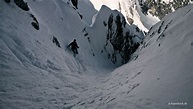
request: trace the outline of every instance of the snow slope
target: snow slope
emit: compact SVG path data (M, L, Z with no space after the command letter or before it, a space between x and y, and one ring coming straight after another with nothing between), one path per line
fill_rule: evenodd
M60 108L64 108L67 103L79 97L83 91L88 90L88 86L92 88L93 82L95 85L95 76L88 76L92 74L98 75L101 72L110 72L114 67L110 61L103 61L103 63L96 62L104 59L100 56L98 59L94 58L88 49L88 40L82 36L82 30L86 24L81 20L76 10L75 10L69 5L61 1L43 0L37 1L27 1L31 11L25 11L17 7L13 1L8 4L3 1L0 1L0 11L1 9L0 17L1 21L0 26L0 72L0 109L16 109L43 108L47 109L50 108L55 109ZM75 37L80 47L79 54L75 59L70 50L66 49L66 45ZM39 30L36 30L30 23L34 21L30 14L34 15L39 23ZM53 37L57 38L62 48L57 47L53 42ZM107 69L98 69L102 67L108 66Z
M88 109L159 109L189 109L193 108L192 99L192 76L193 54L192 49L193 45L192 30L193 5L190 5L167 16L161 21L151 28L143 44L133 56L133 60L126 64L115 69L117 66L103 56L99 54L100 49L95 44L91 45L85 36L84 27L89 28L88 33L96 41L97 37L91 33L95 30L104 34L105 31L99 30L99 23L103 25L101 19L96 19L94 24L90 27L80 17L77 10L63 0L43 0L27 1L30 11L25 11L17 7L13 1L9 4L1 0L0 3L0 76L0 108L3 109ZM69 49L66 49L66 45L75 37L80 47L78 56L74 57ZM36 30L31 24L34 20L30 14L33 14L39 23L39 30ZM53 41L53 37L57 38L61 46L59 48ZM102 20L108 16L99 16ZM93 56L93 52L98 52L97 56ZM173 105L178 102L184 105ZM103 10L110 10L106 7L103 7ZM110 12L112 11L101 11L101 13ZM98 44L103 44L103 40ZM94 46L95 49L91 50Z
M193 84L192 79L193 75L192 70L193 72L192 64L193 66L193 47L192 26L193 22L192 21L193 13L192 9L193 5L190 5L166 16L158 23L152 27L143 43L136 54L132 61L127 64L116 69L109 75L103 80L101 84L95 86L96 88L91 92L92 94L88 96L89 91L82 94L83 98L81 103L73 108L111 109L193 109L193 93L192 95L193 88Z
M76 73L81 73L80 70L84 68L69 54L63 52L65 51L57 47L52 43L52 39L53 35L60 36L60 33L55 31L51 26L57 25L59 27L61 22L51 22L53 17L47 17L51 14L47 13L41 13L41 9L37 11L44 15L38 16L38 13L33 12L36 16L40 24L40 30L38 31L33 28L30 23L32 20L29 15L29 13L24 11L20 9L12 2L9 4L4 3L4 1L0 1L1 13L1 30L0 28L1 33L0 37L1 43L1 49L1 53L0 84L1 88L0 97L0 109L10 109L49 108L58 108L62 106L55 103L70 98L74 97L73 88L76 84L76 89L82 90L83 85L77 85L82 82L86 78L81 80L82 76ZM44 3L48 4L52 2L37 1L35 2L39 2L35 5L31 4L34 8L32 9L39 9L35 7L38 4ZM38 7L43 9L47 8L45 12L49 12L48 9L52 9L52 7L49 8L45 7ZM68 13L71 12L70 16L71 15L77 15L68 8ZM73 18L78 22L77 17L71 16ZM51 29L46 28L50 26ZM56 5L52 5L53 7ZM56 34L53 33L56 32Z
M93 16L97 13L97 9L96 11L92 3L88 0L79 0L78 3L78 10L83 16L83 20L89 25L91 25Z

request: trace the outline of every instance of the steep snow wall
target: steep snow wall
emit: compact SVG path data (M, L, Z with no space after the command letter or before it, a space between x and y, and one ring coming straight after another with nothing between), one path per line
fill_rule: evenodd
M50 108L54 109L64 107L63 104L56 104L61 100L63 101L72 99L78 94L78 90L80 91L87 87L87 78L80 74L86 73L85 67L78 61L68 52L64 51L63 44L67 44L73 37L77 33L75 30L72 34L68 34L71 29L78 29L83 25L80 20L78 15L71 8L67 8L61 14L56 5L55 5L58 1L53 2L47 1L32 1L28 2L30 9L29 11L25 11L17 7L13 1L8 4L1 0L0 3L0 47L0 108L3 109L42 108ZM30 24L34 21L30 14L34 15L39 23L39 30L37 30ZM52 41L53 37L54 36L58 38L62 48L57 47ZM69 22L63 22L62 17L72 17L73 20L65 19ZM73 28L66 26L61 25L69 25L74 23L76 24L80 24ZM63 8L69 7L62 3L61 4ZM61 38L65 36L65 39ZM49 15L52 14L53 16Z

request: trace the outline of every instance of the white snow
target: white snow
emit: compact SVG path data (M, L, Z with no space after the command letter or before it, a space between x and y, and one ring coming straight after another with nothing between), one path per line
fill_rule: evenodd
M89 26L89 22L90 16L96 14L89 11L89 16L85 19L81 20L77 12L82 11L74 9L70 4L66 4L67 1L61 0L43 0L27 1L31 11L26 12L17 7L13 1L8 4L1 0L0 3L0 108L3 109L193 109L193 93L193 84L192 80L193 74L193 41L192 32L193 5L182 8L166 16L159 22L153 25L139 49L133 56L131 61L124 65L116 68L118 66L111 63L100 51L104 42L105 27L101 26L104 19L106 19L111 12L116 13L118 11L111 11L108 7L103 6L102 10L97 13L93 21L93 25ZM70 50L65 48L75 37L80 48L78 56L74 57ZM35 30L31 24L33 20L30 16L32 13L37 19L40 26L40 30ZM58 41L60 42L61 48L57 47L52 41L53 36L57 37ZM89 33L90 39L93 43L90 44L85 36L84 28ZM112 50L111 44L107 50ZM88 3L88 7L93 7ZM129 29L133 27L127 25ZM132 34L136 34L134 30ZM85 11L84 16L87 15Z
M162 0L162 2L165 2L167 4L171 2L173 2L173 0Z
M152 26L158 22L160 20L158 18L153 16L150 14L149 14L145 16L141 11L140 6L138 0L136 2L137 11L139 15L140 20L145 27L149 30L151 27Z
M92 22L92 18L97 12L98 11L93 8L94 7L92 3L88 0L79 0L78 3L78 11L81 11L79 12L83 15L83 19L89 26Z
M108 0L90 0L94 6L96 8L94 9L101 10L99 9L103 6L101 5L105 5L111 8L112 10L117 9L119 0L112 0L114 1Z

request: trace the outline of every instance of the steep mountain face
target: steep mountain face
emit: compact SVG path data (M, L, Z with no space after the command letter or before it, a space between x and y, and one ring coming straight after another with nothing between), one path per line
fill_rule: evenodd
M103 57L107 60L109 60L116 65L121 65L128 62L132 54L137 48L144 37L143 33L137 26L133 25L128 25L124 17L121 13L117 11L113 11L109 8L105 6L98 11L100 12L96 12L96 10L92 11L93 5L87 0L79 0L81 1L77 2L77 6L74 6L73 1L66 1L69 5L73 7L78 14L81 14L81 17L84 22L86 22L85 28L81 30L83 35L87 40L87 44L88 42L90 44L86 46L90 46L89 49L94 57L96 56ZM88 21L93 17L92 22L91 26L89 24L92 20ZM96 14L95 16L93 15Z
M128 25L123 15L117 11L113 11L109 8L105 6L103 6L100 11L99 11L95 17L91 26L84 29L85 35L89 41L93 49L97 49L93 51L93 55L103 55L113 62L115 64L120 65L125 63L129 61L130 58L132 53L138 48L139 44L142 40L144 37L143 33L137 26L133 25Z
M122 13L125 17L127 22L130 24L134 24L138 26L142 30L147 32L151 27L166 15L180 8L192 3L192 0L114 0L113 2L110 0L101 0L95 1L97 0L91 0L91 1L95 7L95 8L99 10L102 5L103 4L111 8L111 9L115 9Z
M101 0L95 1L97 0L91 0L91 1L97 10L99 10L103 4L104 5L105 5L109 7L113 10L117 10L122 13L125 17L126 18L126 22L131 25L136 25L142 30L147 32L150 27L159 21L160 20L156 17L151 15L152 14L144 15L141 11L140 6L138 2L138 0L114 0L113 2L110 0Z
M148 12L154 16L160 17L158 18L161 19L166 15L178 9L179 8L181 8L188 5L189 3L190 5L193 1L193 0L143 0L145 1L141 0L141 1L139 0L140 2L141 7L144 14L148 14L146 13Z

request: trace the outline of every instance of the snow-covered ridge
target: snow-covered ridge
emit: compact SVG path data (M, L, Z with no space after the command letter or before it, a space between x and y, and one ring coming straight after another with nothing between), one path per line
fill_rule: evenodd
M138 4L138 0L114 0L113 2L110 0L104 0L106 1L100 0L91 0L91 1L97 10L100 10L101 6L104 5L108 6L109 8L113 10L117 10L122 13L125 17L127 22L131 24L137 25L140 29L147 32L150 27L154 24L158 22L159 20L158 18L150 15L146 15L146 16L142 13L139 5ZM146 21L146 20L150 21L149 23L147 22Z
M88 33L86 37L89 38L91 44L93 49L95 49L95 54L100 55L100 54L105 55L102 57L105 57L111 60L114 64L121 65L128 62L132 53L136 50L140 42L143 40L144 36L143 32L136 26L134 25L130 25L126 23L126 20L122 14L116 10L112 10L108 7L104 5L103 5L93 20L93 22L91 26L84 29Z

